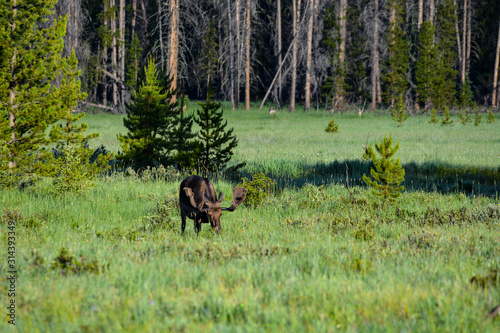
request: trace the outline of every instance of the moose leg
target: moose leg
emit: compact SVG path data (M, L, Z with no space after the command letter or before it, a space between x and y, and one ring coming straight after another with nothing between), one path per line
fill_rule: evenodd
M186 224L186 217L185 213L181 210L181 221L182 219L181 228L181 234L183 234L185 230Z
M201 229L202 217L200 214L198 214L195 216L194 223L194 228L197 235Z

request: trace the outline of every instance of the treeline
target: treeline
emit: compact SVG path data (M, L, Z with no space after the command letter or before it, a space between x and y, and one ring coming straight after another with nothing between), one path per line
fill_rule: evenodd
M193 99L205 99L209 85L218 99L231 101L235 108L244 102L247 109L250 101L267 99L294 111L297 103L303 103L306 110L313 107L341 108L347 103L365 103L373 108L383 105L392 105L401 100L409 107L419 110L470 105L498 106L498 59L500 51L500 2L496 0L275 0L60 0L56 6L56 15L68 15L68 28L65 40L65 54L75 48L82 74L82 88L88 95L86 102L107 109L123 112L125 102L136 87L148 55L154 56L159 69L173 76L173 86Z

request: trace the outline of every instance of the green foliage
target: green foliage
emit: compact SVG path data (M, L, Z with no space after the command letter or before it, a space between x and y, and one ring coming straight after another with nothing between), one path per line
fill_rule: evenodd
M406 108L404 104L403 96L402 94L397 98L397 102L395 108L393 109L392 118L394 121L398 122L398 127L401 127L402 123L403 122L409 117L406 113Z
M408 87L407 73L408 71L410 60L410 44L404 30L405 18L405 14L404 5L402 0L392 0L390 3L391 10L394 10L395 14L395 21L389 25L388 44L389 58L387 61L387 70L383 78L387 85L387 87L384 93L386 100L392 103L402 98ZM400 127L402 122L398 120Z
M100 265L97 259L89 260L83 256L77 258L70 254L67 249L63 247L60 252L60 253L54 260L50 267L51 270L57 271L64 275L73 274L80 274L84 273L99 274L100 272L104 272L109 269L109 265Z
M490 107L488 111L487 123L490 124L494 123L495 121L495 117L492 112L492 110Z
M137 34L134 34L132 41L130 44L127 54L127 63L128 61L127 67L126 80L125 84L129 89L133 91L137 90L138 86L138 77L140 68L139 63L141 58L142 48Z
M479 126L479 123L480 125L482 119L482 115L480 114L479 109L476 109L474 120L474 126Z
M202 77L206 82L207 86L207 90L210 91L211 87L211 82L216 76L218 61L218 40L216 28L217 24L216 20L214 18L210 19L208 27L203 37L202 46L202 64L201 69L203 73Z
M345 69L340 60L340 54L339 50L341 41L335 8L335 4L332 3L325 8L325 14L323 15L324 29L323 31L324 37L322 41L322 46L325 48L329 63L328 70L328 75L323 83L322 90L325 91L324 95L327 99L331 109L341 109L343 106L343 101L345 93Z
M68 109L76 106L78 99L83 96L76 89L75 77L76 59L73 54L69 60L61 59L63 48L63 37L66 33L66 18L56 20L51 24L47 24L47 17L53 16L55 0L39 2L35 5L18 5L15 11L13 2L3 2L0 11L0 20L3 28L0 32L0 45L2 45L0 53L0 140L2 144L0 160L8 162L0 164L2 168L0 172L10 180L1 183L10 185L15 184L27 178L33 179L52 174L54 170L51 153L46 133L49 126L61 119ZM58 88L51 84L59 77L63 78L62 85ZM67 74L71 79L63 79Z
M371 168L370 171L373 180L364 174L363 179L366 184L373 188L372 193L377 196L381 196L385 199L395 199L399 197L404 189L404 186L400 185L404 178L405 172L400 164L399 159L395 160L393 157L399 148L399 142L394 146L392 146L392 136L387 137L385 135L383 141L379 144L375 143L375 148L381 158L378 158L373 149L367 150L374 165L375 169Z
M453 120L450 120L450 115L448 107L445 107L444 110L443 116L441 122L442 125L449 125L453 123Z
M434 81L437 75L437 68L438 70L437 62L438 56L437 49L434 42L435 27L430 22L426 21L422 25L419 36L418 55L415 72L417 84L417 89L419 101L425 103L425 108L428 109L432 101L434 88Z
M365 241L372 240L374 236L374 233L372 225L368 220L365 220L365 221L357 223L357 224L353 232L354 238L358 240Z
M238 141L231 128L226 131L227 121L223 121L223 111L220 102L215 102L211 100L210 94L206 101L198 103L201 108L197 110L194 120L198 125L200 129L197 135L196 146L200 153L197 165L198 172L215 172L224 169L227 164L233 155Z
M329 133L338 133L338 124L335 123L335 119L332 119L328 124L328 125L325 129L326 132Z
M177 147L171 138L175 123L175 118L182 110L177 101L172 102L177 90L171 88L171 78L167 78L164 82L160 82L153 59L149 57L147 66L145 70L145 80L131 98L131 103L126 103L127 115L122 122L129 132L124 135L120 134L116 135L123 151L116 156L124 166L130 166L136 170L142 170L148 167L166 166L174 162L172 155Z
M179 170L185 169L186 170L195 170L198 162L198 157L202 150L200 145L196 140L192 140L198 135L192 131L192 128L194 117L186 113L185 106L187 107L186 100L189 104L189 100L186 96L180 98L180 106L175 111L173 118L174 126L170 134L170 141L174 150L173 157Z
M471 122L471 118L469 114L469 108L465 108L465 110L463 110L463 115L462 112L458 113L458 117L460 122L464 125L466 125L466 123Z
M435 124L439 122L437 118L437 113L435 108L432 108L431 113L431 120L430 118L429 123Z
M463 108L473 108L477 105L473 102L473 94L471 88L471 84L470 80L467 76L464 84L463 84L460 92L459 101L459 106Z
M251 180L245 177L243 177L241 182L237 186L245 187L248 191L245 203L250 206L255 208L263 203L271 195L275 192L276 185L276 181L268 177L263 173L258 173L253 176Z

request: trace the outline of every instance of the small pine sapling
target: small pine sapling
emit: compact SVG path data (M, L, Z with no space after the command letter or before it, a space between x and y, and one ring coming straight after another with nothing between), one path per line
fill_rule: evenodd
M437 114L435 108L432 108L431 113L431 120L430 118L429 123L434 124L438 123Z
M394 121L398 122L398 127L401 127L403 121L405 121L408 117L404 103L403 97L404 96L400 95L396 103L396 107L393 109L392 118Z
M475 126L479 126L479 123L480 125L482 119L482 115L480 114L479 109L476 109L474 120L474 124Z
M338 124L336 124L334 119L332 119L329 123L325 131L329 133L338 133Z
M392 146L392 136L386 137L385 135L382 143L378 144L375 142L375 150L371 148L366 150L366 154L368 154L374 165L375 169L371 167L370 172L373 180L364 174L363 177L364 182L372 188L372 194L383 197L386 201L388 199L393 200L399 197L404 188L401 184L404 180L405 171L400 164L399 158L395 160L393 157L399 148L399 142L394 146ZM375 153L376 150L380 156L379 159Z
M444 110L443 119L442 117L441 124L444 125L449 125L453 123L453 120L450 120L450 115L448 107L445 107Z
M466 125L466 123L471 122L471 118L469 114L469 108L467 108L463 111L463 115L462 112L458 114L459 121L464 125Z
M490 107L489 110L487 119L487 123L490 124L494 123L495 121L495 117L492 112L492 110Z

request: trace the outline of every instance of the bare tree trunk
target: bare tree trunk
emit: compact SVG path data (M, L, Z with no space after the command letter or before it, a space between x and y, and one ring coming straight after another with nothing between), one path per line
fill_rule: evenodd
M298 42L298 38L295 38L293 42L292 59L292 73L291 92L290 111L293 112L295 111L295 98L296 92L297 70L297 60ZM293 0L293 32L294 36L296 35L298 30L298 26L300 22L300 12L301 0Z
M230 68L230 97L232 105L232 109L236 109L234 93L235 89L235 66L236 68L235 59L235 49L234 45L232 29L231 8L231 0L228 0L228 30L229 34Z
M277 0L277 26L278 32L277 30L278 50L278 66L279 70L278 77L278 100L279 108L281 111L282 107L282 78L281 74L282 52L282 42L281 21L281 0Z
M378 38L379 38L378 33L378 12L379 0L374 0L374 26L373 31L372 60L372 99L371 108L374 109L376 108L376 104L379 99L379 88L380 82L379 61Z
M423 0L419 0L418 5L418 30L419 32L423 23L423 19L424 5Z
M467 0L463 0L463 22L462 41L463 39L462 48L462 53L461 74L461 79L462 87L465 83L466 73L466 64L467 60L466 55L467 49L466 45L467 33ZM458 20L458 15L457 17L457 22Z
M498 75L499 70L500 54L500 25L499 23L499 28L497 44L496 54L494 66L493 77L493 86L492 103L492 107L497 107L498 103L499 88Z
M132 41L134 34L135 36L135 30L137 18L137 0L133 0L132 3L132 11L131 30L131 39Z
M308 29L307 40L307 49L306 72L305 95L304 111L308 112L310 108L311 91L311 79L312 57L312 49L313 29L314 7L314 0L310 0L309 17Z
M429 5L429 21L433 26L434 24L435 6L435 0L430 0Z
M172 82L171 86L173 91L177 88L178 72L178 40L179 26L178 28L179 20L179 5L178 0L171 0L170 5L170 15L171 20L170 25L171 29L170 34L170 41L169 64L169 72L172 78ZM172 102L176 102L176 95L173 95Z
M114 11L110 21L112 37L112 46L111 73L117 78L117 50L116 27L116 14ZM112 84L113 98L113 108L116 110L119 101L118 88L116 80L113 80ZM111 0L110 6L113 8L116 5L115 0Z
M107 100L107 90L108 86L107 81L107 76L103 74L102 78L103 90L103 105L107 105L108 101ZM103 46L102 61L103 61L102 65L105 70L107 66L108 56L108 47L107 43L103 40ZM104 17L106 17L106 13L108 10L108 1L106 0L104 2L104 7L103 9L104 13ZM108 20L106 19L105 18L103 23L106 30L108 27Z
M339 55L340 65L342 69L340 81L342 85L343 85L345 72L344 73L345 63L346 40L347 36L346 26L347 4L347 0L340 0L339 21L340 45L339 51ZM337 96L336 98L340 105L343 105L344 91L343 86L341 88L341 92L337 92Z
M250 0L247 0L246 5L247 6L246 11L246 71L245 76L246 74L245 95L245 110L249 111L250 105L250 43L251 29L250 31L251 13Z
M120 104L122 105L124 101L124 93L123 84L125 81L125 0L120 0L119 19L120 38L119 51L119 77L121 81L120 88Z
M235 100L235 107L239 109L240 87L240 77L241 61L240 42L241 44L240 35L240 0L236 0L236 16L235 14L236 22L236 46L235 48L237 60L236 58L236 79Z
M473 2L469 0L468 5L469 3L469 6L467 18L467 42L466 63L466 72L468 76L468 74L470 70L470 60L471 48L471 44L472 14L472 8Z
M462 46L461 42L459 26L458 17L458 7L456 3L456 0L454 0L455 10L455 15L457 19L455 21L455 25L457 44L458 53L459 63L462 64L463 64L464 60L464 58L462 54ZM462 83L463 85L463 80Z

